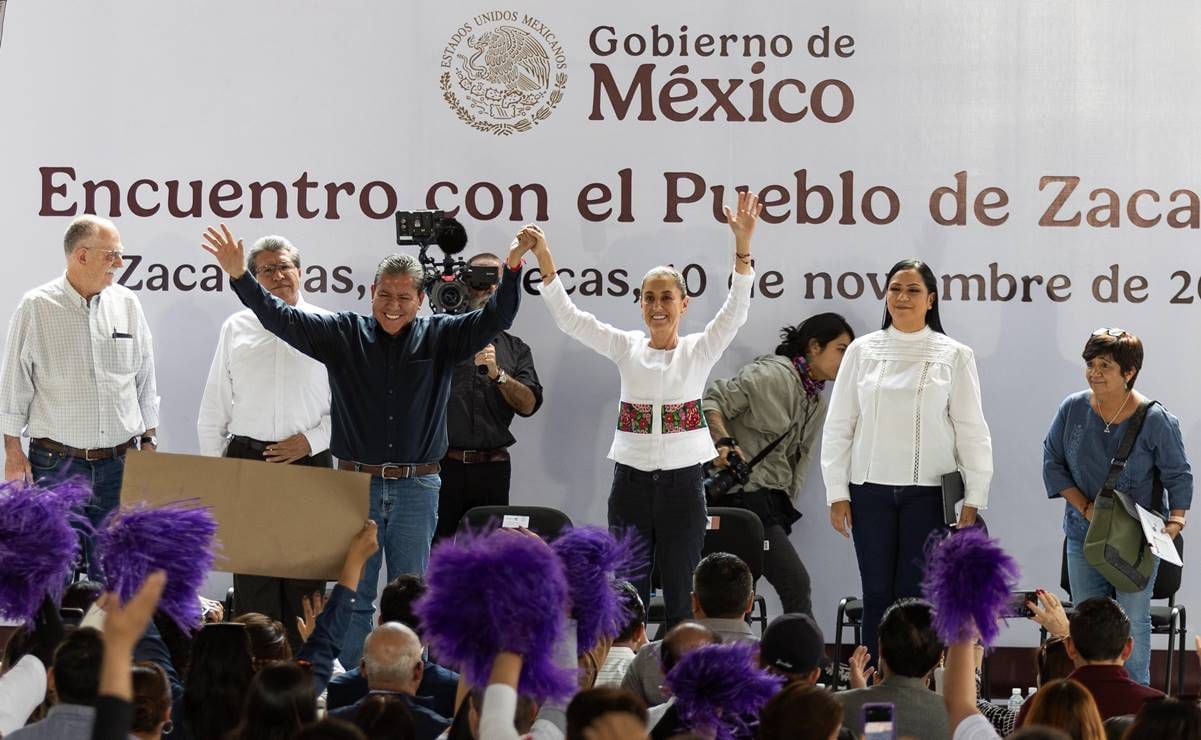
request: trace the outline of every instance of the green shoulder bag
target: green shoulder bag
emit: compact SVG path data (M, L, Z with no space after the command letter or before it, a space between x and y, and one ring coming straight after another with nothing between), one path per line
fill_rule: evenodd
M1146 589L1154 567L1155 558L1145 537L1134 499L1115 488L1118 478L1123 470L1143 425L1149 408L1157 401L1150 401L1141 404L1134 414L1102 487L1093 503L1093 516L1084 543L1084 558L1120 592L1137 592ZM1156 472L1153 499L1155 512L1162 509L1162 485Z

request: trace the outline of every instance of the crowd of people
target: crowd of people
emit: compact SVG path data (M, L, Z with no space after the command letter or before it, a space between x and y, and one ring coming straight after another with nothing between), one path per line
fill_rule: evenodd
M1158 560L1134 590L1117 584L1084 550L1093 517L1114 490L1163 518L1163 532L1178 537L1191 506L1192 476L1177 417L1133 389L1145 358L1139 337L1119 328L1089 334L1082 353L1088 389L1064 399L1043 442L1046 496L1063 499L1066 560L1075 610L1069 618L1049 592L1032 607L1054 638L1043 649L1042 687L1020 716L976 700L973 644L939 638L934 606L922 600L927 545L944 532L970 530L987 504L994 460L973 351L945 333L934 272L920 260L901 260L889 270L882 329L859 336L839 314L823 313L781 330L781 344L724 380L708 376L748 316L753 275L752 239L762 205L744 190L725 215L735 243L728 297L701 333L680 334L690 299L683 275L672 267L653 268L639 287L643 330L621 330L576 307L561 282L547 236L537 225L522 228L504 257L480 252L468 262L497 271L496 285L472 291L469 312L418 316L425 297L421 262L400 253L381 260L371 285L371 314L325 311L303 299L299 251L283 237L263 237L247 250L225 225L206 231L203 246L220 264L245 308L222 326L197 422L201 454L369 473L369 526L351 543L341 577L327 596L325 582L236 573L231 614L190 634L148 616L161 584L156 576L125 606L98 586L109 583L90 535L117 508L126 451L156 449L159 408L150 330L136 295L114 281L124 250L115 224L89 215L72 221L64 237L66 273L25 295L12 318L0 380L0 430L5 436L5 497L22 497L70 477L90 485L75 598L105 605L91 625L68 629L47 609L12 643L0 700L30 710L0 729L18 737L81 737L132 721L138 736L234 737L501 737L531 732L538 737L668 737L716 731L765 737L822 737L863 732L864 706L890 703L898 737L982 737L1049 724L1086 738L1115 717L1136 716L1129 734L1153 721L1192 722L1189 705L1161 701L1149 684L1150 606ZM496 655L490 680L473 685L431 651L412 605L422 592L433 545L455 548L459 518L473 506L509 503L511 423L538 411L544 398L530 346L508 332L518 311L524 256L537 260L543 302L560 330L616 364L621 378L607 524L640 542L641 560L618 589L628 619L595 645L555 644L558 662L582 676L573 697L519 691L529 656L505 650ZM811 575L789 539L799 493L814 461L819 460L832 528L853 541L863 588L863 643L850 660L854 688L833 695L817 687L826 664L824 640L812 616ZM761 519L765 534L764 573L785 607L757 646L736 724L704 715L705 697L724 684L717 666L744 666L735 646L756 640L745 619L754 602L754 582L746 563L726 552L702 557L708 505L743 507ZM661 576L664 639L647 643L645 617L653 569ZM944 497L948 477L959 479L964 504L948 521ZM705 476L732 471L739 485L706 497ZM56 700L43 719L17 730L29 718L47 693ZM929 677L942 665L944 679L933 693ZM377 594L381 565L389 586Z
M258 613L230 616L211 611L193 631L168 631L157 607L167 576L155 571L125 603L93 582L77 581L63 598L87 614L64 621L50 599L26 629L1 629L0 736L14 740L92 738L379 738L473 740L499 738L697 738L828 739L865 737L865 707L887 705L895 738L1201 738L1201 708L1133 681L1121 666L1134 648L1130 620L1117 600L1094 596L1068 612L1054 595L1043 591L1031 608L1050 638L1039 650L1038 690L1017 712L979 698L980 643L974 638L947 643L936 630L937 605L920 598L902 598L887 609L878 629L876 668L869 666L867 646L859 646L850 661L851 688L833 693L823 685L832 668L822 630L808 614L782 614L759 636L746 623L755 595L749 567L734 555L714 552L701 560L692 576L691 615L656 640L647 641L646 609L636 588L624 580L608 583L622 616L611 628L589 636L576 629L582 597L560 599L558 611L496 599L479 617L498 631L485 680L473 684L457 665L440 664L439 647L452 628L422 620L432 612L423 602L448 584L413 574L401 575L383 590L378 621L364 642L360 662L346 671L336 658L350 624L354 592L363 569L378 549L377 528L370 522L348 545L341 576L319 611L299 623L302 642L294 652L283 625ZM571 690L552 696L526 689L527 667L541 650L570 676ZM550 646L519 647L525 638L512 632L513 617L500 610L539 609L520 618L567 621ZM474 558L513 559L505 541L538 536L500 530L476 536ZM453 541L434 551L435 561L462 547ZM491 557L478 549L492 540L498 543ZM567 581L588 576L566 572ZM525 622L535 633L544 625Z

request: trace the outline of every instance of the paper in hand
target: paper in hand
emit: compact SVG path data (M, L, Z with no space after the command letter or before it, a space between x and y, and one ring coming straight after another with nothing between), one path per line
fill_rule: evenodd
M1157 515L1136 504L1136 508L1139 515L1145 537L1149 544L1153 553L1163 560L1179 566L1183 565L1172 538L1164 531L1165 523L1163 519Z

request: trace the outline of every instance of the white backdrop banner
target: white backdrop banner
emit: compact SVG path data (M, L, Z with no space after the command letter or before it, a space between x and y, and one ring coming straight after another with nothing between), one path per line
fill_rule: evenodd
M683 329L698 330L723 301L732 242L719 214L741 186L758 190L766 206L754 249L759 270L749 321L714 372L723 376L775 346L778 329L819 311L839 311L861 334L879 327L886 269L901 257L920 256L938 271L947 332L975 348L996 455L989 526L1021 560L1026 587L1058 584L1063 503L1047 501L1041 479L1041 442L1060 399L1083 386L1081 348L1096 326L1121 326L1142 336L1148 353L1138 387L1181 417L1188 449L1201 457L1197 398L1201 123L1197 3L868 3L554 3L535 0L512 6L448 2L204 2L12 0L0 39L0 220L8 237L0 320L6 321L21 294L62 270L61 235L71 216L92 211L116 221L129 257L120 281L139 293L154 333L163 415L159 438L165 450L195 453L197 408L221 321L241 306L199 245L204 226L223 221L247 241L268 233L286 234L302 250L307 298L329 309L370 310L365 295L378 260L394 249L393 211L437 207L456 212L468 228L471 250L501 251L524 222L544 226L578 305L619 326L639 326L636 292L641 274L660 262L684 268L694 298ZM578 522L604 521L618 384L615 368L556 331L527 272L525 300L513 331L531 343L547 395L541 412L515 424L514 500L563 508ZM830 629L837 599L859 591L852 547L828 526L818 469L810 470L793 539L813 575L817 616ZM1182 601L1199 602L1201 577L1186 566ZM1034 639L1031 629L1010 630L1014 645Z

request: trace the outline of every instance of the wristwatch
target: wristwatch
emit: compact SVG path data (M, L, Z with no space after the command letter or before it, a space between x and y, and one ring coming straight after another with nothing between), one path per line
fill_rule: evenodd
M502 368L498 373L496 380L495 379L496 384L501 385L505 383L509 380L509 376Z
M144 447L148 444L157 447L157 440L156 436L150 435L143 435L140 439L140 447Z

